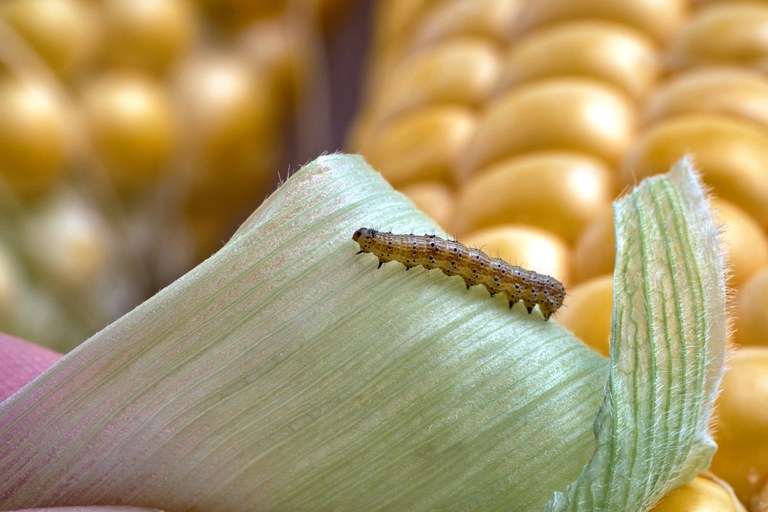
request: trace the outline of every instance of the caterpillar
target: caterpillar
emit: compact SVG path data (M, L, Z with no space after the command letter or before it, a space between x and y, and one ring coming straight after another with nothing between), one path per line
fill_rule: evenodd
M397 261L403 263L407 270L420 265L428 269L438 268L448 276L460 276L464 281L468 290L472 286L480 284L486 287L492 296L503 292L508 299L510 308L519 301L523 301L528 313L532 313L534 306L538 305L543 316L546 321L562 304L565 297L565 290L563 284L555 278L518 267L497 258L492 258L480 250L467 247L457 241L443 239L434 235L395 234L367 228L359 228L353 235L353 240L359 244L361 250L356 254L371 253L379 258L378 269L384 262Z

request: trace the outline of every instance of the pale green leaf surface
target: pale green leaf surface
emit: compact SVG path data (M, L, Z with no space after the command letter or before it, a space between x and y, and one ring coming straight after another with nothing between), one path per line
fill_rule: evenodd
M553 492L574 480L595 449L592 425L603 396L608 364L553 321L545 322L537 311L528 316L520 304L510 311L501 298L493 299L479 286L467 292L461 279L391 263L376 271L376 257L359 254L351 235L360 225L402 232L433 233L436 226L356 156L328 155L306 165L265 202L219 252L141 306L90 339L0 406L0 509L83 504L125 504L176 510L528 510L542 508Z
M723 366L726 335L724 266L717 235L705 196L688 160L682 160L668 174L647 179L632 193L616 203L617 254L614 281L614 305L609 386L595 426L598 446L595 455L577 481L564 492L555 495L548 509L560 511L645 511L670 489L688 481L708 466L715 449L707 429Z

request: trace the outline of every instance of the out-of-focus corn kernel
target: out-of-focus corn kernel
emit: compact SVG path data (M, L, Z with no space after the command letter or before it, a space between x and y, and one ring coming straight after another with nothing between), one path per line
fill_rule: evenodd
M275 69L268 65L262 68L263 61L249 59L240 54L198 53L182 64L176 77L176 91L183 123L183 140L182 155L186 162L191 184L185 209L188 223L198 245L197 257L202 258L219 248L236 226L275 185L277 178L274 168L280 149L279 139L284 96L275 84L275 76L268 70Z
M23 307L14 307L10 312L9 318L4 329L8 329L13 335L32 340L37 340L41 339L48 340L45 346L51 349L64 352L73 347L62 340L70 339L76 330L72 325L72 321L52 297L50 290L30 285L25 287L18 298ZM50 331L55 332L53 336Z
M667 171L673 163L686 154L694 155L694 164L701 172L706 183L713 187L717 195L739 206L756 219L764 228L768 228L768 172L768 132L751 123L734 120L729 117L705 114L699 114L673 118L657 124L642 134L625 158L622 168L622 180L625 185L637 182L651 175Z
M653 122L680 115L702 113L721 114L756 122L768 130L768 78L756 71L746 69L717 67L697 69L681 73L670 80L655 91L645 108L645 116L648 121Z
M367 122L375 126L405 111L429 105L445 104L472 107L478 107L487 101L498 79L500 68L500 57L496 48L490 43L480 39L450 40L412 55L380 82L367 103Z
M103 5L104 15L104 25L107 54L110 63L151 72L164 72L190 47L195 31L196 16L191 4L186 0L106 0Z
M10 0L0 4L0 15L34 50L57 74L66 79L73 78L89 67L97 55L101 35L98 16L91 2L80 0Z
M512 89L487 106L485 115L481 117L476 134L461 165L460 181L464 181L481 168L507 157L535 151L572 151L583 152L603 159L610 163L616 163L634 138L636 113L634 105L627 95L617 89L597 80L562 78L526 84Z
M614 0L596 0L584 1L562 0L550 0L546 1L530 1L525 3L516 27L519 32L524 32L540 26L553 24L575 19L590 19L610 21L630 26L662 43L668 40L686 20L689 14L689 2L685 0L630 0L618 2Z
M37 274L43 278L48 286L57 287L64 291L94 285L103 278L110 265L110 260L114 261L114 241L110 232L110 228L99 214L80 199L71 194L62 193L28 211L22 234L27 259Z
M268 82L279 107L275 109L280 116L292 105L299 104L306 90L310 85L318 64L314 62L312 52L307 50L316 42L311 35L297 28L291 21L284 18L270 18L252 24L238 36L236 51L241 52L253 69L258 70L259 79Z
M643 34L623 25L597 21L583 20L543 28L526 35L511 47L504 64L503 76L500 82L500 89L539 79L569 76L575 76L602 80L622 90L636 99L644 98L655 82L659 71L659 61L654 43Z
M364 141L358 150L367 157L368 162L396 187L409 183L425 181L442 181L450 184L456 174L456 165L476 129L476 115L467 108L452 106L435 106L417 110L401 117Z
M568 243L574 244L581 233L611 201L615 193L615 174L601 161L590 156L576 153L549 152L524 155L500 161L482 170L459 189L454 216L450 226L451 231L459 235L478 229L506 223L524 223L544 229L556 234Z
M0 178L13 194L21 196L29 196L41 193L53 187L65 170L72 150L73 142L73 129L68 106L52 90L42 83L29 81L18 81L5 76L0 81Z
M713 458L711 470L730 484L743 503L750 504L768 480L768 387L768 347L740 347L729 360L729 368L723 379L722 391L716 402L717 415L714 430L715 440L718 444L718 449Z
M735 205L723 200L713 199L712 206L716 213L717 222L721 223L724 247L731 272L729 284L733 286L738 286L762 267L768 264L768 240L760 226L751 216Z
M743 345L754 345L768 347L768 316L766 312L768 308L768 266L752 275L738 290L735 312L736 341Z
M725 2L711 5L696 13L694 17L677 32L669 47L669 65L674 68L683 68L706 65L720 65L725 64L749 66L760 66L768 57L768 39L765 35L768 30L768 5L757 2Z
M378 45L392 46L396 44L402 36L410 36L413 27L422 19L421 14L436 2L432 0L393 0L385 2L377 2L375 16L373 16L375 43L374 51Z
M433 2L431 9L424 13L421 24L416 29L413 43L415 47L423 46L444 39L471 36L481 37L496 42L503 42L509 39L513 26L523 2L516 0L443 0L439 2Z
M710 475L699 475L690 482L671 491L649 511L652 512L746 512L744 505L740 503L727 483Z
M420 209L426 213L438 223L442 228L447 228L454 208L454 195L451 189L443 183L439 182L422 182L403 186L399 190L409 198Z
M615 255L614 215L612 207L607 206L597 214L594 221L588 226L579 239L574 250L574 269L576 283L605 274L612 274L614 269Z
M566 284L570 281L570 254L567 245L558 237L548 232L529 226L507 224L472 232L460 238L461 242L470 247L478 248L490 256L500 258L512 264L544 274L551 275Z
M85 91L82 105L90 141L97 158L104 164L115 187L122 193L132 194L151 186L168 167L175 149L178 135L178 126L170 96L165 88L150 78L137 74L117 73L104 75L89 84Z
M391 72L391 66L396 65L407 51L411 49L411 44L414 30L418 28L418 24L422 19L422 14L433 4L433 0L392 0L384 2L377 2L373 19L373 39L371 43L370 61L376 64L371 67L365 82L369 88Z
M221 188L224 193L235 194L245 193L251 197L260 197L275 181L274 169L264 170L274 164L278 135L275 129L279 109L269 77L260 76L257 69L253 69L247 60L238 55L200 54L185 63L179 73L177 90L184 127L185 152L190 157L195 175L194 183L211 193L214 186ZM244 184L254 188L242 191Z
M596 351L605 356L609 356L613 302L613 275L605 275L588 280L569 289L563 306L558 312L557 320L563 325L569 329L579 338Z

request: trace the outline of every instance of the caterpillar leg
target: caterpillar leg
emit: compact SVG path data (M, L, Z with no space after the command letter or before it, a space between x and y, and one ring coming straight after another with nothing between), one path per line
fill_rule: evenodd
M524 303L527 310L529 314L532 314L533 309L535 305L536 304L528 300L524 300Z

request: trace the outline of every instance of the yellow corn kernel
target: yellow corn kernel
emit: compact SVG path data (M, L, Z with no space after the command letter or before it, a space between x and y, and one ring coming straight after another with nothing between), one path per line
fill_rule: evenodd
M758 223L749 215L736 205L720 199L714 199L711 206L716 213L716 220L720 223L722 234L721 238L731 274L729 282L730 286L739 286L747 279L757 271L768 264L768 239Z
M768 477L768 390L768 347L745 347L738 349L729 361L729 369L723 378L722 391L716 403L717 416L714 428L715 440L718 444L718 450L715 454L710 469L729 483L741 501L750 504L761 489Z
M616 193L614 173L600 160L576 153L548 152L530 154L499 161L495 164L483 169L460 188L457 198L456 210L450 226L452 231L459 235L475 229L506 223L524 223L550 231L572 245L603 208L608 206Z
M655 83L661 64L653 41L641 33L623 25L591 20L579 20L540 29L526 35L518 42L510 47L504 63L504 72L498 88L503 89L531 81L557 77L575 76L605 81L637 99L644 98Z
M732 2L734 3L713 4L699 11L675 36L670 44L668 61L673 68L679 69L707 65L726 65L759 66L768 56L768 41L765 36L768 25L768 6L755 2Z
M610 346L611 324L613 308L613 275L605 275L588 280L570 288L563 306L559 312L558 321L574 333L579 338L596 351L605 356L609 355Z
M425 212L437 222L441 227L445 228L449 225L450 219L454 209L454 195L451 189L443 183L439 182L419 182L401 187L400 191L408 197L420 209Z
M553 150L582 152L603 159L610 164L617 163L633 139L635 131L635 108L631 100L622 92L599 81L579 78L560 78L532 83L513 88L488 106L485 115L480 119L477 131L461 165L460 180L464 180L482 168L504 158L530 152Z
M765 313L768 308L768 266L765 266L743 283L736 295L736 302L735 313L736 341L743 345L768 346L768 318Z
M736 498L728 484L712 475L698 475L694 480L671 491L649 511L651 512L746 512L745 506Z
M441 181L449 183L457 172L456 167L459 157L464 151L475 131L476 117L472 111L466 108L453 106L435 106L418 110L401 117L364 142L359 150L367 159L370 164L395 186L422 181Z
M593 19L613 22L626 25L650 36L658 42L662 43L668 40L683 24L688 16L689 2L682 0L661 1L657 0L631 0L620 2L613 0L592 0L588 1L578 0L549 0L545 2L527 1L516 26L518 32L525 32L541 26L554 24L576 19Z
M645 118L647 122L658 122L668 118L689 114L703 113L727 115L742 120L752 121L768 129L768 78L758 72L747 69L719 67L696 69L678 74L655 90L645 109Z
M755 218L764 228L768 228L768 175L768 132L752 124L735 120L729 117L706 114L697 114L677 117L658 123L641 135L627 155L622 166L622 185L629 185L651 175L663 172L686 153L692 155L696 166L701 172L706 183L713 187L717 195L741 207Z

